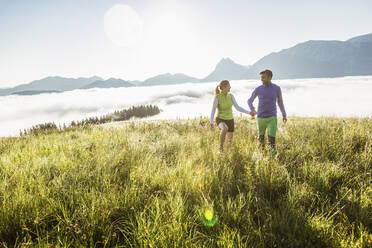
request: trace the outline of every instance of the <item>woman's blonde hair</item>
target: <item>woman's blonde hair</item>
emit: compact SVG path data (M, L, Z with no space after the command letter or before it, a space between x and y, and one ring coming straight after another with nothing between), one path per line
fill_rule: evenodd
M222 80L219 84L215 89L215 96L216 96L221 93L222 89L221 91L221 88L226 86L230 83L229 82L228 80Z

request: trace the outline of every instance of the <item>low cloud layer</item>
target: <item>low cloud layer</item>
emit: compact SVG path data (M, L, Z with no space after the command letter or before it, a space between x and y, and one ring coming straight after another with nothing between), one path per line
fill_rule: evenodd
M15 95L0 97L1 110L0 115L0 136L17 136L20 129L28 128L37 124L53 121L57 124L68 123L73 120L80 120L87 117L98 116L114 111L130 107L134 105L149 104L157 105L164 110L160 115L151 118L159 119L195 118L201 116L210 116L214 90L219 82L208 83L155 86L107 89L76 90L67 92L26 96ZM307 116L368 117L372 116L372 99L371 95L372 89L372 76L357 77L329 78L284 80L273 80L273 82L281 86L283 94L283 98L288 116ZM231 91L235 96L239 105L248 110L247 100L255 87L259 86L262 82L254 80L231 81ZM253 103L257 107L258 99ZM239 114L234 108L234 114ZM281 115L278 107L278 115Z

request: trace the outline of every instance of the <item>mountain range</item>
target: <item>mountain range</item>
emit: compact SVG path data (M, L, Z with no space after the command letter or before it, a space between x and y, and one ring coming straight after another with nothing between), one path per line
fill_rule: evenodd
M56 91L60 92L77 89L84 86L92 83L99 80L103 80L102 78L95 76L87 78L66 78L57 76L55 77L47 77L43 79L33 81L27 84L23 84L10 88L0 89L0 96L8 95L13 94L33 94L37 92L40 94L44 92L46 93L52 91Z
M75 78L49 77L13 87L0 89L0 96L14 94L36 94L52 92L60 92L77 89L104 88L162 85L186 83L188 82L197 83L219 81L225 79L232 80L255 79L259 79L259 72L265 69L269 69L273 71L273 78L279 79L330 77L355 76L362 75L372 75L372 33L364 35L358 36L345 41L329 40L311 40L277 52L273 52L265 56L252 65L248 66L238 64L229 58L224 58L220 60L213 71L204 78L200 79L188 76L181 73L172 74L168 73L149 78L143 81L128 81L116 78L112 78L105 80L99 77L95 76L87 78Z
M372 33L360 36L344 41L339 41L333 40L329 41L313 40L298 44L293 47L286 49L276 53L272 53L262 58L254 64L244 76L244 78L254 78L261 71L267 68L271 69L276 79L306 78L329 77L354 76L363 75L372 75Z

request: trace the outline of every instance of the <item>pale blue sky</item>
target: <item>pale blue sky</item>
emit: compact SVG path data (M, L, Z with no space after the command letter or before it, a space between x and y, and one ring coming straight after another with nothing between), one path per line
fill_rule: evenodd
M0 87L12 86L49 76L77 77L98 75L104 78L117 77L130 80L143 79L162 73L183 73L197 77L205 77L222 57L230 57L239 64L249 65L271 52L280 50L308 40L342 40L372 32L372 0L315 0L309 1L289 0L255 1L243 0L239 1L205 0L65 0L0 0ZM107 36L104 29L104 17L106 12L116 4L126 4L138 13L143 25L143 36L136 46L128 48L115 45Z

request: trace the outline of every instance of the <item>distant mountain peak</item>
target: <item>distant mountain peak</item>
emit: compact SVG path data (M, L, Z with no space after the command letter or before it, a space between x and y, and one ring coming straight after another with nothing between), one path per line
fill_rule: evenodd
M98 76L91 76L93 77L89 77L89 79L96 80L102 80L104 79Z
M233 62L234 61L230 58L228 57L224 57L220 60L223 61L229 61Z
M173 73L175 74L169 73L162 73L164 74L160 74L151 78L160 77L173 77L184 76L189 77L185 74L181 73Z
M232 80L236 80L243 79L242 76L246 74L249 70L249 66L245 66L235 63L232 59L228 57L223 57L217 64L213 72L206 77L206 78L202 79L203 82L207 82L218 81L225 79Z
M106 79L108 80L98 80L100 81L111 82L124 81L123 79L111 77L111 78Z
M189 76L182 73L177 73L173 74L169 73L165 73L147 79L140 85L158 85L171 84L182 83L193 82L197 82L200 80L199 79L192 77Z
M347 42L355 43L358 42L372 42L372 33L368 33L370 34L361 35L361 36L354 37L346 41Z
M164 74L160 74L156 76L155 76L151 78L158 77L166 77L173 76L173 74L169 73L162 73Z
M226 58L222 58L217 64L217 66L219 66L227 64L236 64L231 58L227 57Z
M85 85L79 88L81 89L100 88L112 88L129 87L134 86L134 85L127 81L123 80L119 78L113 78L113 77L106 80L98 80L89 84Z

